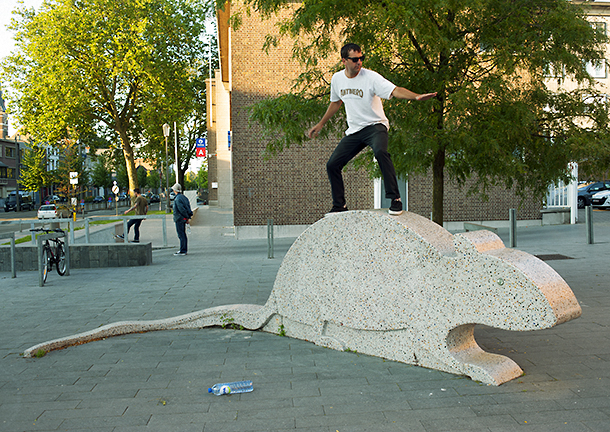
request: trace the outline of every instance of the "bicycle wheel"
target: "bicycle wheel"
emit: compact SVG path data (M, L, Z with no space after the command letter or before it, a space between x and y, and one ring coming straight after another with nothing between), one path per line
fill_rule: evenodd
M46 282L49 271L52 269L51 255L51 251L50 251L48 246L44 246L42 253L43 271L43 283Z
M63 243L58 242L56 248L56 253L57 273L61 276L65 275L66 269L66 259L64 245Z

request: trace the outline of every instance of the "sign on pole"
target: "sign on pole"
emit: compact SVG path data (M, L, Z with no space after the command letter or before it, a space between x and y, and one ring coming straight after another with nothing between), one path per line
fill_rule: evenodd
M69 175L70 180L70 184L74 184L74 185L78 184L78 172L70 172Z
M196 141L196 157L206 157L206 139L204 138L197 138Z

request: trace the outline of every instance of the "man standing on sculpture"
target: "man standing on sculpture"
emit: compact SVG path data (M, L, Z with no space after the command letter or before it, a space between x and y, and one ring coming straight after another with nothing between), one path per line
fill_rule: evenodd
M186 225L190 223L193 213L191 209L189 200L182 193L182 186L177 182L172 188L176 195L173 204L173 219L175 223L177 233L180 243L180 248L178 252L173 255L180 256L187 255L188 243L186 232Z
M333 204L330 213L347 211L342 174L343 167L368 145L372 149L383 175L386 194L386 198L392 199L389 211L390 215L400 215L403 209L394 167L388 152L388 136L389 122L384 113L381 99L389 99L393 97L410 100L423 101L435 97L437 93L418 94L404 88L396 86L376 72L361 67L365 57L358 45L349 43L341 49L341 56L345 69L334 74L331 81L330 105L320 122L311 128L308 133L309 138L315 138L330 118L345 104L348 127L343 138L327 162L327 171L331 185Z

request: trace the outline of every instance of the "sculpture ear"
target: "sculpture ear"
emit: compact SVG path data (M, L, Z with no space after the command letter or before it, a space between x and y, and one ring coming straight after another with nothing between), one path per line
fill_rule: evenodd
M505 246L500 237L490 231L484 230L477 231L455 234L454 237L454 243L455 249L458 254L477 253L482 253L505 248Z

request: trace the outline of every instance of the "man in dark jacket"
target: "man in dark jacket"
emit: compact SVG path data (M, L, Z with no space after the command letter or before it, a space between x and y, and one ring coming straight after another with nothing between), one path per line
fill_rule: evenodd
M177 182L172 188L176 195L173 204L173 217L175 224L178 237L180 241L180 250L173 256L180 256L187 255L187 250L188 242L186 232L186 225L190 223L190 219L194 215L191 209L189 200L182 194L182 186Z

